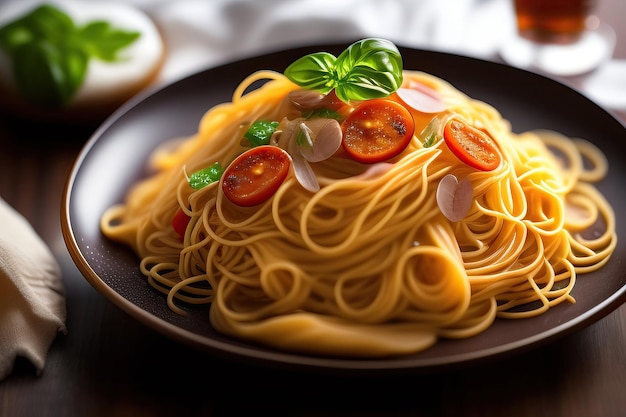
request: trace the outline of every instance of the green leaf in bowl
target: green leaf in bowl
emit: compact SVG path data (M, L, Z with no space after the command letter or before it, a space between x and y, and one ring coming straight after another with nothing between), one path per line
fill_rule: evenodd
M19 90L27 101L38 105L52 107L67 106L85 81L90 59L97 59L107 62L114 62L118 60L117 53L135 42L140 36L140 32L117 29L109 22L101 20L93 21L78 27L69 16L61 10L51 5L41 5L25 15L0 28L0 47L8 53L12 61L13 73Z

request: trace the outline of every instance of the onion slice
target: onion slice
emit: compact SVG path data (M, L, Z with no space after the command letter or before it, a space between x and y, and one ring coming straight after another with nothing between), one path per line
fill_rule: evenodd
M287 152L291 155L295 176L299 183L307 190L311 192L315 192L319 191L320 187L319 183L315 174L308 162L297 149L297 146L294 140L289 140Z
M342 137L342 131L339 123L336 119L318 118L304 121L299 124L299 133L296 137L299 152L310 162L319 162L328 159L338 150L341 145Z
M289 100L298 108L302 110L306 110L318 108L322 102L325 97L325 95L315 91L303 89L299 90L295 90L288 93Z
M443 177L438 186L436 195L436 199L439 207L444 216L450 221L455 222L462 220L467 214L472 206L473 192L471 183L467 177L459 182L456 176L452 174L448 174Z
M424 147L429 147L434 145L439 139L443 137L443 129L447 120L450 116L445 114L438 114L432 118L430 122L425 126L418 136L421 142Z
M423 84L415 82L411 82L408 87L398 88L397 93L399 97L405 104L418 111L425 113L436 113L444 111L447 107L436 90Z

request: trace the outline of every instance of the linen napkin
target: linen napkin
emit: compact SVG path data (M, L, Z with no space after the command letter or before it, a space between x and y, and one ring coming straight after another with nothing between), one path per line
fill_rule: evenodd
M365 37L382 37L406 46L452 51L464 51L473 55L487 55L494 52L497 46L497 37L492 36L509 23L500 19L485 20L492 14L486 11L506 7L508 3L497 0L266 0L262 1L250 0L126 0L147 13L155 22L161 31L168 47L168 52L158 82L166 83L206 68L238 59L296 46L346 42Z
M48 350L59 331L66 333L65 318L66 318L64 289L61 278L61 268L49 249L25 218L0 197L0 381L9 375L13 368L15 360L18 356L28 359L39 373L43 370Z
M489 60L496 58L503 43L516 29L512 2L499 0L214 0L124 0L145 11L162 31L168 50L157 84L165 84L206 68L238 59L296 46L346 42L365 37L383 37L403 46L447 52ZM572 85L600 104L612 109L626 110L626 59L610 59L580 85ZM566 84L571 80L556 78Z

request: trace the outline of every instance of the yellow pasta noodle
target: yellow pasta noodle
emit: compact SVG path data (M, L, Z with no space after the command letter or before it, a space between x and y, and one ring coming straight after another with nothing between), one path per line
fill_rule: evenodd
M562 302L575 302L570 293L580 274L596 270L606 263L616 245L615 220L611 206L593 184L605 177L608 167L603 154L589 142L545 130L514 134L508 121L487 103L470 98L442 79L422 72L404 71L405 83L412 80L435 88L446 105L445 114L457 116L490 134L502 154L502 163L493 171L478 171L458 160L441 139L426 147L421 133L435 115L414 113L416 128L411 144L385 168L374 172L370 166L337 156L311 165L320 183L319 192L306 191L291 172L275 194L267 201L254 207L239 207L227 201L218 181L198 190L189 187L188 175L217 161L225 166L246 149L241 140L246 128L254 120L280 120L289 114L288 93L299 88L281 74L261 70L242 82L231 101L208 110L200 122L197 134L176 145L156 150L150 162L155 173L132 187L123 204L110 208L102 217L101 227L106 236L129 245L140 259L140 269L154 288L166 294L169 307L183 315L189 304L209 304L211 326L225 334L288 351L356 357L376 357L414 353L430 347L440 338L467 338L486 330L497 317L508 319L535 316ZM435 197L438 184L447 173L471 181L472 207L463 219L453 223L442 214ZM171 227L171 219L179 207L191 218L182 240ZM249 91L252 83L267 79L261 88Z

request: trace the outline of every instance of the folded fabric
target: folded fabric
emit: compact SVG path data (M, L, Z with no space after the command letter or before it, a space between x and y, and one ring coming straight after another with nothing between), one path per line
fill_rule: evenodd
M510 2L497 0L288 0L178 0L174 2L166 0L126 0L145 11L156 23L168 44L168 54L156 83L162 85L204 69L238 59L296 46L346 42L365 37L383 37L403 46L449 52L491 60L497 57L502 44L515 30L514 11ZM590 75L593 80L580 86L581 92L609 108L626 109L626 101L623 91L626 78L622 69L625 61L612 59L596 72L600 76Z
M64 287L62 283L60 266L46 245L25 218L0 198L0 380L9 375L13 369L16 357L24 357L33 364L38 373L43 370L47 354L51 344L59 332L66 332L65 320L66 316Z
M156 22L168 45L168 54L158 81L166 83L203 69L238 59L296 46L346 42L365 37L383 37L404 46L433 48L441 50L460 50L471 45L473 54L486 54L494 50L497 37L491 36L501 28L498 21L485 22L482 18L484 8L507 7L498 0L370 0L270 0L262 1L240 0L178 0L174 2L163 0L127 0L143 10ZM488 26L492 32L479 29Z

